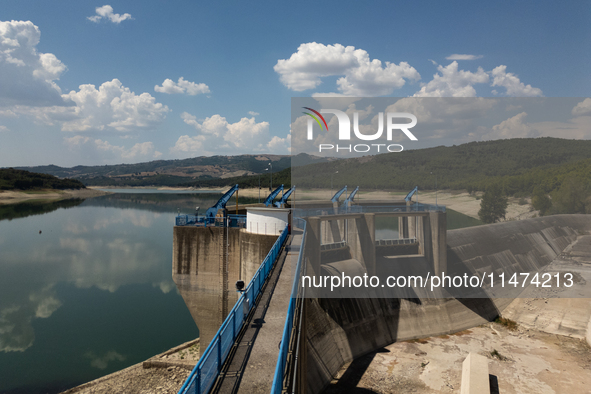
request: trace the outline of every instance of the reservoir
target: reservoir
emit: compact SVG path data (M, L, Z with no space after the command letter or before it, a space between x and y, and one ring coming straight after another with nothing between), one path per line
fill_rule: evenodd
M201 214L219 199L220 193L206 193L113 189L114 194L83 200L68 200L50 203L31 202L0 206L0 393L56 393L132 365L199 336L199 332L172 279L172 248L174 219L178 212L192 214L199 205ZM448 228L455 228L478 225L479 221L448 210ZM397 223L376 223L376 233L387 240L397 234ZM240 199L240 203L255 203L258 199ZM235 202L233 198L228 204L230 212Z

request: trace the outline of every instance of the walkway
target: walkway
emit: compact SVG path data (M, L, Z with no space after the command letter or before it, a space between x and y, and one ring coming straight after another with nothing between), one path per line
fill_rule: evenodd
M292 267L297 263L302 237L301 231L294 230L288 241L265 285L258 303L253 309L249 315L243 329L232 349L212 392L225 394L234 393L270 393L286 316L288 308L293 280Z

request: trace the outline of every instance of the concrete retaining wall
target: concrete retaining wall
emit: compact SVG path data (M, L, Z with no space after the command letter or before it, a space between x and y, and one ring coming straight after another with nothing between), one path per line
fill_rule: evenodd
M320 393L344 364L362 355L397 341L452 333L476 326L492 320L511 302L511 298L491 299L484 298L462 299L423 299L410 297L406 299L306 299L308 359L307 371L308 393ZM575 240L579 232L591 231L591 215L558 215L548 217L467 228L447 232L447 269L451 272L467 269L472 272L490 272L502 270L517 272L526 272L539 269L548 264L571 243Z
M239 297L234 287L237 280L249 282L276 240L278 236L270 235L249 234L244 229L232 228L178 226L173 229L173 262L172 267L173 279L200 331L201 346L205 349L221 325Z

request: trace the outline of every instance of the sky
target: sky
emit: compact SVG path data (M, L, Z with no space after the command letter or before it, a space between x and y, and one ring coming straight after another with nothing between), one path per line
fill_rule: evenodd
M116 164L202 156L290 152L291 98L328 95L375 97L589 97L591 89L591 6L588 2L510 1L483 2L465 1L388 1L254 2L144 1L3 0L0 12L0 167L56 164L62 166ZM589 133L575 138L591 138Z

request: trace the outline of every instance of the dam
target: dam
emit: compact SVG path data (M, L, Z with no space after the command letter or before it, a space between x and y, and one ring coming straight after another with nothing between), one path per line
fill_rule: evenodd
M469 291L458 291L452 287L438 289L434 294L419 286L393 291L389 289L341 289L334 294L313 288L302 290L300 277L335 275L419 276L443 274L460 275L467 273L481 277L489 274L542 272L565 250L591 230L591 222L587 215L561 215L447 231L445 206L411 206L399 203L371 203L342 207L331 204L300 203L296 209L285 211L285 219L295 234L285 241L284 260L278 280L292 284L292 293L284 303L287 314L280 346L273 360L267 358L267 370L275 372L260 379L257 392L277 392L321 393L342 367L353 360L395 342L457 332L495 320L525 288L496 288L487 284ZM208 343L239 297L231 285L240 280L248 282L279 235L255 234L252 225L245 224L243 228L224 228L177 226L174 231L173 277L195 320L203 329L202 343ZM384 217L397 222L399 234L397 239L375 240L375 218ZM220 391L227 376L220 365L209 388ZM237 391L249 391L238 382ZM227 359L236 359L232 349ZM222 286L222 293L213 290ZM586 335L591 339L591 328Z

